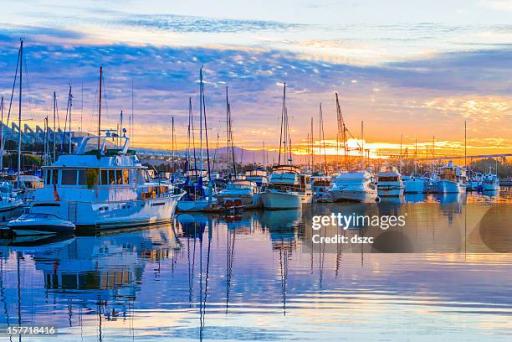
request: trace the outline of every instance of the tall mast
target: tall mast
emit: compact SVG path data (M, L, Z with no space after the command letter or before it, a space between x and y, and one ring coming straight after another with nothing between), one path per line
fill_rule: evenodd
M263 164L266 168L266 154L265 143L263 140L262 144L263 160Z
M53 129L52 133L53 147L53 162L55 162L56 158L56 114L57 106L56 93L54 90L53 95Z
M319 117L320 125L319 129L320 137L322 141L323 154L324 158L324 174L328 173L327 172L327 159L326 154L325 137L323 121L323 119L322 106L320 102L319 109Z
M123 121L124 119L123 110L121 110L120 113L119 129L118 136L118 141L120 141L120 138L123 134Z
M193 119L192 108L192 99L193 98L189 97L189 129L192 139L192 144L194 163L194 170L198 171L197 170L197 161L195 143L194 123Z
M464 163L466 169L467 167L467 120L465 120L464 123Z
M22 138L21 134L22 104L22 82L23 52L23 40L21 40L20 43L20 61L19 59L20 67L20 72L19 95L19 99L18 104L19 106L18 125L19 132L18 137L18 165L17 180L17 184L18 188L20 187L21 163L21 148Z
M84 90L83 86L83 82L82 81L81 88L81 105L80 122L80 132L84 131L83 130L83 111L84 107L83 96L83 90Z
M175 141L174 134L175 130L174 123L174 116L172 116L171 119L171 159L174 166L175 148Z
M48 165L48 146L48 117L47 115L44 119L44 137L43 156L43 165Z
M233 137L232 129L231 114L231 109L229 99L229 90L227 85L226 88L226 117L227 139L227 151L230 151L231 157L232 162L233 174L236 180L237 175L235 155Z
M364 143L364 121L361 121L361 150L362 162L363 170L365 167L365 160Z
M133 144L134 142L134 91L133 80L132 78L131 85L131 111L130 130L130 138Z
M311 151L310 149L311 161L311 172L315 171L314 170L314 124L313 117L311 117L310 128L310 139L311 139L310 143Z
M337 116L338 130L338 136L340 136L341 135L343 143L344 153L344 160L345 168L349 167L348 166L348 150L346 138L346 126L343 117L339 100L338 94L336 91L335 95L336 101Z
M69 133L69 154L73 153L72 152L72 126L71 128L72 120L72 88L70 84L69 88L68 99L68 107L69 123L68 127Z
M202 104L204 119L205 142L207 164L208 180L210 184L211 182L211 170L210 161L209 148L208 133L207 118L205 101L204 90L204 84L202 81L202 68L201 70L201 75L202 95Z
M0 172L3 172L3 165L4 145L4 98L2 95L0 103L1 111L1 119L0 126L1 124L0 133Z
M200 109L200 139L199 145L200 151L200 165L201 173L203 170L203 70L201 66L200 71Z
M280 138L279 144L278 165L282 164L281 163L281 153L284 143L284 152L286 156L286 143L287 145L286 139L287 141L286 133L284 130L285 121L286 109L285 99L286 97L286 82L284 82L283 85L282 107L281 119ZM283 135L284 132L284 137Z
M98 141L97 146L98 154L100 154L101 133L101 115L102 95L102 66L100 66L100 68L99 73L100 71L99 80L99 94L98 113Z
M400 139L400 146L399 163L399 172L401 173L402 162L403 148L403 134L401 134Z

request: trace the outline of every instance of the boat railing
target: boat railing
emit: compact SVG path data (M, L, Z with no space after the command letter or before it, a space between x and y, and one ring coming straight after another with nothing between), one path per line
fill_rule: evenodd
M129 143L129 138L124 134L121 136L114 132L106 131L106 134L101 136L84 136L78 146L76 150L75 154L79 155L96 153L100 155L124 155L128 153ZM100 141L100 146L99 150L95 149L88 150L88 147L90 147L90 142L99 139ZM116 148L109 149L108 146L109 144L113 144L117 141ZM120 147L118 142L122 142L122 146ZM108 142L111 138L112 142Z

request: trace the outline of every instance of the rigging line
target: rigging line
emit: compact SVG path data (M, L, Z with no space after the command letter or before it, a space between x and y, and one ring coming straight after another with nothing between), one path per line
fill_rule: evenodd
M196 147L195 140L194 127L194 123L192 109L192 99L193 98L189 97L189 118L191 123L192 141L193 154L194 162L194 170L197 170L197 164Z
M278 165L281 164L281 154L283 139L283 129L284 119L284 115L286 88L286 82L284 82L283 85L283 93L282 104L281 121L280 136L279 145L278 164Z
M15 74L12 86L11 96L10 97L9 107L7 116L7 120L6 121L8 126L9 123L12 106L13 100L16 84L19 67L20 61L20 57L21 51L22 50L18 49L18 54L16 68Z
M204 117L205 137L205 142L207 158L208 178L209 182L211 182L211 173L210 160L209 151L208 134L207 121L206 108L204 92L204 87L203 85L202 102Z
M133 144L134 142L134 100L134 84L133 79L132 77L131 84L131 108L130 133L130 137L132 141Z
M84 100L84 93L83 82L82 80L81 87L81 105L80 122L80 132L84 131L83 130L83 118Z

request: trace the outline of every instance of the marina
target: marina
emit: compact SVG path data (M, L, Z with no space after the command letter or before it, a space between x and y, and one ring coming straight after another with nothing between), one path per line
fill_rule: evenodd
M158 0L115 2L79 0L77 4L28 0L6 6L0 37L0 341L120 341L510 341L512 305L512 145L510 81L512 77L508 8L503 1L431 4L346 3L321 0L312 3L273 1L172 3Z
M143 339L150 335L153 340L209 340L221 335L253 340L259 339L278 340L288 339L315 340L328 337L333 333L355 338L372 339L393 329L402 329L405 321L408 334L414 334L449 320L453 321L449 329L436 329L436 336L446 338L465 336L469 340L481 338L505 338L503 331L492 329L512 307L508 297L510 254L484 253L491 248L498 252L508 245L501 239L510 235L505 226L491 226L496 239L480 241L478 220L489 210L488 202L510 201L509 191L494 200L471 194L464 206L444 195L429 198L407 210L411 218L405 231L411 244L421 246L423 252L390 254L346 249L322 253L322 248L308 249L306 218L313 213L331 212L345 208L359 213L369 209L367 205L347 204L311 204L306 210L254 211L235 216L212 214L178 214L172 223L106 235L70 237L63 240L43 240L40 245L28 245L16 239L0 248L0 301L2 308L0 325L52 325L69 341ZM379 203L375 209L384 213L393 210L406 210L401 204ZM329 320L318 318L314 328L310 323L319 311L329 314ZM478 297L474 296L474 285L482 289ZM345 324L353 318L365 324ZM376 329L368 329L368 324L377 325ZM247 324L256 319L262 324Z
M486 171L473 169L467 162L467 152L464 148L464 165L458 165L444 157L423 160L406 156L401 152L398 158L371 158L365 155L364 140L359 141L355 149L348 146L348 137L352 136L342 111L340 97L335 93L337 131L335 163L328 161L325 141L324 112L320 103L319 120L320 156L315 155L314 122L312 117L307 140L309 144L306 156L299 164L294 160L299 158L293 147L287 101L287 83L282 83L279 147L277 151L277 163L264 165L255 163L245 165L237 160L229 88L225 86L225 119L226 139L224 164L217 159L217 149L214 153L209 142L206 91L203 67L199 71L199 116L194 113L191 96L188 100L187 142L185 151L176 150L175 123L172 117L171 138L172 158L157 168L140 160L135 151L129 148L130 139L123 124L122 110L115 130L102 128L102 101L104 90L103 68L99 67L97 134L75 134L71 129L72 92L69 88L66 116L67 134L62 136L58 150L55 130L57 105L55 92L53 96L54 131L50 131L47 116L44 146L40 168L31 174L24 171L22 165L22 132L18 129L17 154L17 169L15 177L3 176L1 211L9 213L7 227L13 235L68 235L76 232L91 233L107 229L119 229L173 221L175 211L183 213L226 213L237 214L246 210L299 210L314 203L350 202L371 203L389 200L406 203L404 194L414 194L415 202L422 202L422 195L439 194L443 195L475 192L499 197L498 158L482 156L478 159L493 163ZM21 40L18 55L18 61L14 81L19 78L18 99L18 127L21 127L22 114L23 44ZM464 147L467 139L467 125L464 121ZM364 125L361 121L361 140L364 135ZM172 172L159 169L165 166ZM2 99L2 114L5 105Z

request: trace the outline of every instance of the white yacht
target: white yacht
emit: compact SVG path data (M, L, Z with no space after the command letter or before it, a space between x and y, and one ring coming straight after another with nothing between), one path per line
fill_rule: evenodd
M217 199L215 196L215 191L211 182L209 181L208 172L204 170L188 170L185 175L186 179L182 188L186 193L177 204L177 211L184 212L219 211L219 207L217 204Z
M496 192L500 190L500 188L499 179L497 175L492 173L489 173L484 175L481 183L483 193L484 192Z
M377 175L377 191L379 197L398 197L403 195L404 190L404 186L401 175L395 167L388 166L383 168Z
M134 151L128 150L129 140L126 136L118 137L107 132L106 136L99 137L84 137L74 154L61 155L56 162L43 168L44 187L35 191L34 198L29 210L30 214L49 214L73 223L77 229L85 232L104 229L129 227L170 221L175 211L176 205L184 193L175 193L173 185L155 181L150 178L146 167L142 166ZM121 147L110 148L108 139L120 140L125 144ZM100 139L99 149L89 150L91 141Z
M227 208L232 207L236 207L255 208L259 207L261 203L259 190L257 184L248 180L242 179L235 179L227 184L227 187L219 192L218 192L216 196L218 204L223 206Z
M312 199L310 176L306 175L300 173L299 168L291 165L279 165L274 167L266 191L261 194L264 209L294 209L301 208L303 203L311 203Z
M375 201L377 194L377 190L374 179L373 174L365 170L361 171L342 172L332 180L332 184L328 191L329 194L333 201L345 201L368 202Z
M404 184L404 193L420 194L423 193L427 192L427 181L424 177L412 175L410 176L402 176L402 180Z
M436 192L441 193L460 193L465 192L466 188L466 172L463 168L456 166L451 161L445 166L439 168L437 173Z

